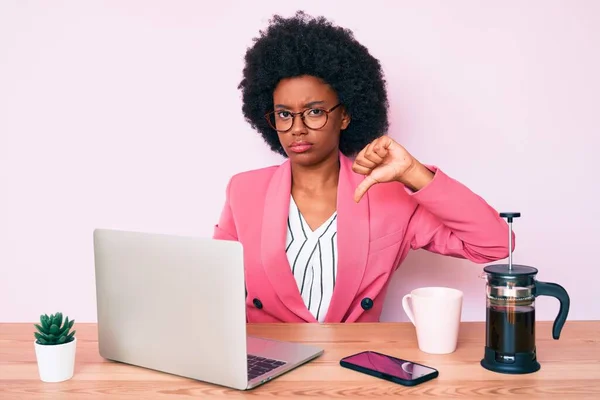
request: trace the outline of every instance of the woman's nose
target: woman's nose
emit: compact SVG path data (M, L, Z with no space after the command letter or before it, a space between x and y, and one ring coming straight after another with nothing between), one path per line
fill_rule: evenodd
M293 136L294 135L300 135L305 134L308 132L301 115L295 115L292 121L292 126L290 130Z

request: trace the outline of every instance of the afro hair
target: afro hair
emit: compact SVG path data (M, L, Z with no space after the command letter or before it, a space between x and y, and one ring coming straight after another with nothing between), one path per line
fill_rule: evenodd
M286 18L276 15L270 20L270 24L266 31L260 31L260 36L253 39L254 44L246 52L242 79L238 87L242 92L242 110L245 118L252 128L258 131L273 151L286 156L278 138L277 132L270 127L264 115L273 109L273 93L280 79L307 75L319 78L332 87L336 92L340 101L351 116L351 122L340 138L340 151L347 156L354 156L373 140L386 133L388 126L388 101L385 81L380 62L369 53L368 49L355 39L352 31L334 25L323 17L314 18L309 16L302 11L298 11L293 17Z

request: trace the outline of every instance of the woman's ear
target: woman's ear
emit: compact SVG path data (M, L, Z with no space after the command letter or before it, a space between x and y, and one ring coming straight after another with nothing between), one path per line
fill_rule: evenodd
M343 130L347 129L348 125L350 124L351 120L350 114L347 112L345 108L342 111L341 130Z

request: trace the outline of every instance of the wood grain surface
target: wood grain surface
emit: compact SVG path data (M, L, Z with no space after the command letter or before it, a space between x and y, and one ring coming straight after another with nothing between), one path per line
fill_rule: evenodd
M483 354L485 327L483 323L462 323L457 351L448 355L429 355L418 350L414 328L410 323L350 324L280 324L248 325L248 334L270 338L318 344L326 349L321 357L270 382L250 391L243 392L145 369L104 360L99 356L95 324L77 324L78 344L74 377L69 381L58 383L45 383L39 380L34 349L32 324L0 324L0 400L57 399L175 399L239 397L258 398L383 398L398 397L502 399L600 399L600 321L568 321L559 340L553 340L551 336L552 322L538 322L536 328L538 355L542 368L537 373L525 375L504 375L485 370L478 364ZM405 387L339 367L339 359L363 350L373 350L431 366L439 370L439 378L414 387Z

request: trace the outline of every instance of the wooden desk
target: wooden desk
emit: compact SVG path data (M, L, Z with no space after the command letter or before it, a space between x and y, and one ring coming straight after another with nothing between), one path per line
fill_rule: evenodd
M78 345L74 378L66 382L47 384L38 379L31 324L0 324L0 399L8 399L179 399L224 397L283 398L304 397L339 398L365 398L414 395L442 398L488 398L600 399L600 321L588 322L568 321L559 341L551 339L551 322L537 322L538 357L542 366L539 372L527 375L504 375L490 372L480 367L479 362L483 354L485 328L483 323L462 323L458 351L449 355L429 355L418 351L413 325L406 323L320 325L314 324L290 325L249 325L249 334L271 338L314 343L325 348L324 356L246 393L148 370L106 361L99 357L95 324L77 324ZM440 374L437 379L415 387L405 387L339 367L340 358L364 350L374 350L429 365L439 370Z

